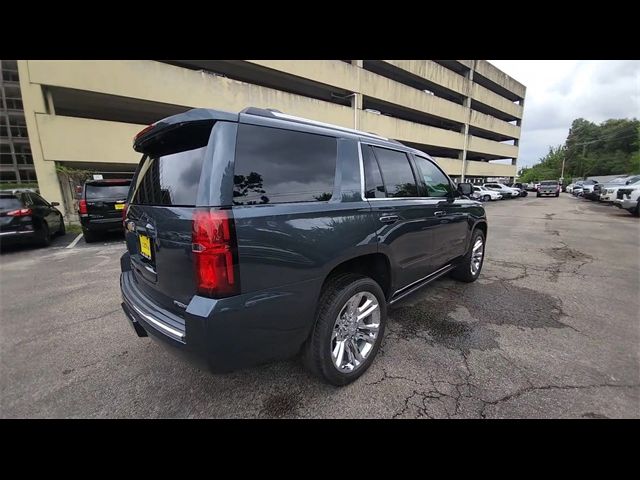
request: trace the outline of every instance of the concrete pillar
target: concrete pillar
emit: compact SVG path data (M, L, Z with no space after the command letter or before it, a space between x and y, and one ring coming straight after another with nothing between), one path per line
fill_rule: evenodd
M25 60L18 60L18 66L19 78L26 124L31 148L31 152L40 192L45 199L50 202L55 201L60 203L59 209L67 216L64 200L54 161L46 161L39 140L40 136L38 130L36 114L47 114L46 99L41 86L30 82L28 65L29 61Z

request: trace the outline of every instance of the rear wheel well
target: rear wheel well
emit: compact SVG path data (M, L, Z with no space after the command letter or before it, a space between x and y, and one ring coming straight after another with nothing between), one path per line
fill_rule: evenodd
M344 273L357 273L371 278L379 284L387 300L390 298L391 280L391 272L388 258L384 254L377 253L359 256L348 260L334 267L324 280L323 289L331 278Z
M487 234L487 224L484 222L480 222L473 228L476 229L480 229L483 233L486 240Z

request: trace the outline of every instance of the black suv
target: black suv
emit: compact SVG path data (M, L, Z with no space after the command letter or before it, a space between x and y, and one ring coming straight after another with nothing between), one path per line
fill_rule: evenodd
M109 179L107 180L89 180L85 182L82 193L82 197L79 202L79 213L83 234L86 242L90 243L98 240L100 234L111 231L122 231L125 204L131 181L127 179Z
M479 276L483 262L487 224L483 205L466 197L473 191L470 183L456 186L428 155L384 137L281 114L275 111L250 108L235 114L199 108L164 119L138 133L133 148L143 154L129 193L125 218L127 252L121 257L122 308L139 336L151 335L219 372L301 354L308 368L333 385L344 385L358 378L372 362L380 346L387 319L387 307L448 272L461 281L472 282Z
M0 191L0 238L3 243L28 241L44 246L48 246L54 234L65 235L65 225L63 215L56 207L60 204L56 202L48 202L34 191L24 190L16 190L8 191Z

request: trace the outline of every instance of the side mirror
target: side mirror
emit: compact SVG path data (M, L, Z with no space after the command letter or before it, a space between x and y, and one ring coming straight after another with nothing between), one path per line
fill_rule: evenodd
M470 183L459 183L457 186L457 190L461 195L466 196L470 196L473 192L473 185Z
M60 204L61 203L57 202L53 201L55 202L50 202L50 205L53 207L59 206Z

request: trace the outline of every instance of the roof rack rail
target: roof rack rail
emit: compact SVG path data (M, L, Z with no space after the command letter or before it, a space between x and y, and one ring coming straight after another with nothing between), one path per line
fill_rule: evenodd
M240 113L266 117L282 119L304 124L313 125L340 131L347 132L357 135L375 138L387 141L387 138L377 134L348 128L309 119L286 114L274 109L265 109L253 107L248 107L243 110Z

